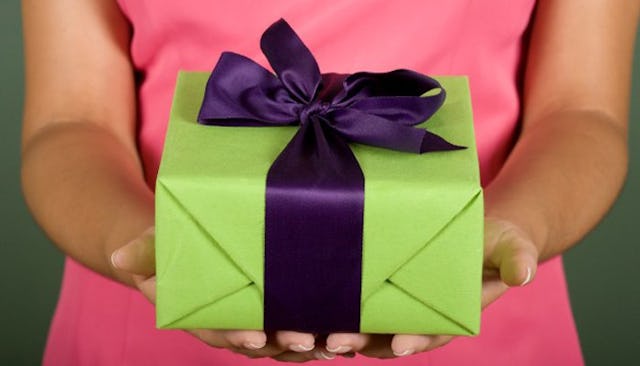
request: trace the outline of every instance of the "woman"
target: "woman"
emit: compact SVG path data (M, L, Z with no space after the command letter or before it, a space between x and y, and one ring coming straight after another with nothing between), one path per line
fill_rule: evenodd
M582 364L580 352L570 312L559 255L583 237L602 217L620 190L626 173L627 117L633 39L640 10L640 1L576 0L496 0L490 3L473 1L339 2L330 3L273 1L266 5L248 2L95 0L23 1L27 80L23 142L23 184L26 199L35 217L56 244L68 255L61 296L45 355L46 365L270 364L271 359L301 361L357 354L378 358L398 358L396 364ZM178 69L209 70L221 51L231 50L261 61L256 40L268 24L283 16L301 35L326 71L349 72L361 70L384 71L402 67L430 74L467 74L470 80L486 207L484 306L482 335L453 341L447 336L332 334L325 340L306 334L282 331L268 337L263 332L196 330L192 338L182 332L154 330L153 309L143 298L154 299L153 226L153 189L176 73ZM339 363L376 364L376 360L359 358L354 361L339 357ZM246 361L225 349L262 360Z

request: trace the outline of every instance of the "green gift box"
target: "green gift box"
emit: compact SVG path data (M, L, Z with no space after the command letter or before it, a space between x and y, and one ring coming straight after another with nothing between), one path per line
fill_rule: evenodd
M483 243L483 204L467 77L435 77L447 92L446 102L428 121L429 130L467 149L457 151L413 154L357 144L350 144L365 176L365 187L360 320L360 332L368 333L454 334L471 335L479 332ZM197 118L209 73L181 72L178 78L156 189L157 327L162 328L263 329L265 180L270 166L295 133L298 127L228 127L199 125Z

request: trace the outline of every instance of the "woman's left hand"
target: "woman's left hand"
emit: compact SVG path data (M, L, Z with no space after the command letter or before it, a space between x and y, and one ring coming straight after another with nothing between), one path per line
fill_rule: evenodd
M536 273L538 257L538 250L528 234L512 223L506 220L494 218L485 218L484 266L482 296L482 305L483 309L501 296L510 287L523 286L531 282ZM332 357L336 354L356 352L369 357L384 358L399 357L432 350L448 343L454 338L449 335L410 335L404 334L386 335L337 333L329 335L326 341L327 356Z

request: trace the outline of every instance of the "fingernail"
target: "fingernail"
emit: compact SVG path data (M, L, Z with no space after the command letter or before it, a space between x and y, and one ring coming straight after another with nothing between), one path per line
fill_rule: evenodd
M261 349L261 348L265 347L266 343L256 343L246 342L248 343L244 343L244 347L248 349L255 350Z
M119 264L118 265L120 255L120 251L119 249L115 251L114 251L111 256L110 258L112 266L117 269L119 269L121 268Z
M407 349L401 352L395 352L394 350L393 354L398 357L401 357L410 355L415 352L414 351L413 349Z
M334 359L336 355L332 353L329 353L321 351L316 351L314 354L315 358L319 360L330 360Z
M327 345L326 350L332 353L343 354L341 353L346 353L352 350L352 347L348 346L341 345L334 348L332 348L328 346Z
M528 284L531 281L532 277L532 271L530 267L527 267L527 274L525 279L520 286L524 286Z
M316 346L312 345L295 344L289 346L290 350L294 351L295 352L306 352L312 350Z

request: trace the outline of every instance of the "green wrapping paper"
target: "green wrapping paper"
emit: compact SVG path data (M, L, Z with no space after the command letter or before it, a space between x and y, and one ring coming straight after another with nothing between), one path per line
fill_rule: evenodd
M352 149L365 175L365 190L361 310L360 324L362 333L477 334L479 329L483 243L483 204L467 79L463 77L436 77L447 92L446 102L428 122L429 130L467 149L445 153L411 154L352 143ZM204 126L197 123L197 116L209 73L180 72L178 79L156 190L157 324L158 328L262 329L263 324L265 180L269 167L295 133L297 127L234 127Z

